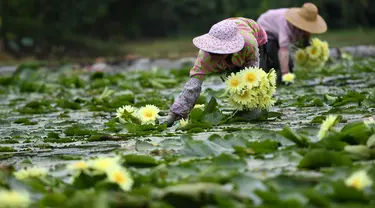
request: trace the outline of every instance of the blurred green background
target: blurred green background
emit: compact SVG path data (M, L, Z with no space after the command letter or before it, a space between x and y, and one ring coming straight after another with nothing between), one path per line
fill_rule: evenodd
M262 0L258 1L250 0L138 0L134 1L114 0L63 0L59 1L45 0L1 0L0 5L2 52L18 58L28 56L39 58L46 58L67 56L78 57L101 56L114 56L129 53L147 56L179 56L191 53L196 50L190 41L192 37L207 32L212 24L228 17L240 16L257 19L259 15L269 9L287 7L301 6L305 1L299 0ZM325 19L329 27L329 31L322 37L328 40L332 46L367 44L374 44L375 10L375 0L318 0L313 2L318 6L320 13Z

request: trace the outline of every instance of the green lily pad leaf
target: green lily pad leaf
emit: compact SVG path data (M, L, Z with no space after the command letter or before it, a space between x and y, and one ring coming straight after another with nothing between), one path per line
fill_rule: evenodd
M246 147L233 146L237 153L255 154L259 154L270 153L275 152L281 144L277 141L273 141L269 139L262 141L247 142Z
M68 136L82 136L95 134L95 131L89 130L84 128L87 128L83 125L77 124L73 124L73 125L64 130L64 134L66 134Z
M206 157L214 155L218 155L221 153L216 147L216 146L211 145L214 144L207 141L197 140L190 139L186 139L184 142L184 147L180 150L179 151L181 155L189 156Z
M300 135L292 130L287 124L280 133L283 136L287 139L288 139L293 142L300 147L307 147L309 144L310 139L304 136Z
M155 149L157 148L152 144L147 142L141 141L137 141L135 145L135 149L138 151L151 151Z
M226 118L226 114L225 116L221 111L214 111L214 112L207 114L204 116L204 120L214 125L218 125L222 120Z
M246 168L246 161L243 159L235 155L224 153L223 153L219 155L212 160L212 165L217 167L221 169L223 168L233 170L244 168Z
M309 147L310 149L317 148L317 149L321 148L325 149L330 150L340 151L344 149L347 144L346 142L341 141L342 135L340 134L333 134L335 135L330 135L319 141L315 143L310 143Z
M341 133L344 135L344 139L343 137L342 140L349 143L350 144L366 144L368 139L372 134L372 131L362 122L353 122L348 124L347 124L341 129Z
M150 167L157 166L159 163L159 161L154 158L154 157L146 155L142 155L130 154L128 155L124 155L123 158L125 160L125 164L130 166L143 167Z
M330 203L329 199L321 194L317 191L313 189L307 189L303 191L304 195L309 199L309 203L316 206L317 207L329 207Z
M352 165L352 161L349 156L346 155L342 153L323 149L314 149L312 150L307 152L302 159L298 165L299 168L316 169L323 168L321 167L342 166L350 166Z
M189 116L189 118L192 122L197 121L195 122L199 122L203 121L204 117L204 115L205 115L203 110L199 108L194 108L191 112Z
M39 206L46 207L52 207L56 205L57 204L61 204L65 203L68 198L65 194L61 193L52 193L44 196L38 203Z
M213 113L217 108L218 104L216 99L215 97L211 97L211 98L207 105L205 106L204 113L205 114Z
M349 153L350 157L353 159L351 160L367 160L371 158L371 152L369 148L365 145L347 145L346 147L345 145L344 151Z
M366 95L358 92L353 91L349 91L346 95L338 97L331 105L331 106L336 107L342 106L347 104L350 103L358 103L356 104L360 105L362 101L366 98Z
M128 124L124 124L124 126L128 131L129 133L142 134L140 135L154 132L161 132L167 129L167 125L166 124L154 125L150 124L146 125L141 125L130 123L126 123Z
M31 125L35 125L39 123L35 121L30 121L29 119L25 118L19 118L21 119L17 119L13 122L15 123L18 124Z
M316 124L320 124L325 120L326 116L323 116L322 115L314 117L312 121L311 122L311 123Z
M232 182L235 186L236 190L238 190L239 194L248 197L257 204L261 203L261 199L255 194L255 190L259 190L266 191L267 187L259 180L249 175L238 175L231 179Z
M205 122L201 122L193 121L191 122L190 122L184 126L182 127L178 127L176 130L188 131L189 130L197 128L204 129L208 129L212 128L212 124Z
M244 138L243 137L230 134L226 135L223 137L217 134L213 134L207 139L210 141L222 147L227 149L231 149L234 146L246 146L246 145L248 142L249 141Z
M181 184L168 187L162 190L160 195L162 200L167 202L175 207L181 207L185 208L192 207L204 207L205 205L209 205L216 204L218 199L226 198L226 200L241 199L241 197L235 192L229 189L225 189L225 188L217 184L211 183L195 183L191 184Z
M352 187L348 187L341 181L339 182L333 183L333 187L334 191L331 197L335 200L338 200L342 202L361 202L368 203L369 201L369 199L367 199L363 192L356 189Z

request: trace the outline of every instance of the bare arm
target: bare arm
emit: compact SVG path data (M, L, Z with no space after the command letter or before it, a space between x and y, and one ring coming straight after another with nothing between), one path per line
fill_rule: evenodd
M278 52L278 55L280 63L281 71L282 75L288 73L289 71L289 53L288 48L280 48Z

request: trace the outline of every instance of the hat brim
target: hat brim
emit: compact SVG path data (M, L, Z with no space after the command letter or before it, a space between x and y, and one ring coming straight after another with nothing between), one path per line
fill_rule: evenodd
M204 34L193 39L193 44L198 48L202 50L210 53L221 54L230 54L238 52L244 47L244 40L243 36L239 34L233 37L232 39L228 40L222 40L208 34Z
M323 33L327 31L327 25L323 18L319 15L318 15L316 20L314 21L309 21L302 18L299 14L300 8L291 8L286 11L285 16L288 21L293 25L303 30L313 34L319 34Z

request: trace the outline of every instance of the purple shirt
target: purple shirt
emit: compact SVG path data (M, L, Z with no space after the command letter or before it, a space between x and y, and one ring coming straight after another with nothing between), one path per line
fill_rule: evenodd
M294 35L292 31L288 25L288 21L284 15L285 13L288 9L286 8L283 8L279 9L273 9L269 10L261 15L258 19L257 21L261 26L267 33L269 39L272 40L277 40L280 48L288 48L291 43Z

